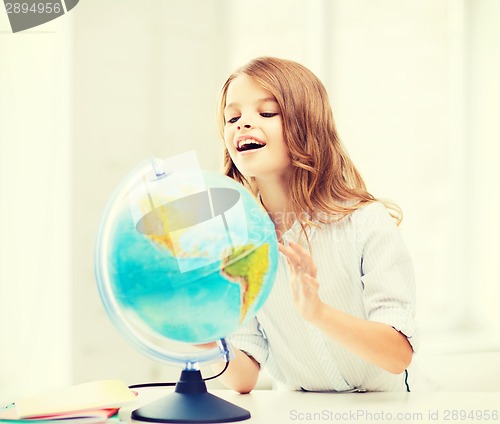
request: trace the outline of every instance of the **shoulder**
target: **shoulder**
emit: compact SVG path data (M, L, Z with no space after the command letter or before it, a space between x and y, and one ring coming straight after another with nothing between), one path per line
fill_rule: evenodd
M376 244L380 246L395 243L400 244L401 240L401 236L395 219L390 214L386 207L381 202L372 202L358 209L352 213L350 217L356 236L355 236L357 244L359 250L364 251L367 245L371 245Z
M374 201L361 206L351 212L339 220L334 220L330 221L328 227L340 228L345 227L357 228L361 227L386 226L396 228L397 226L396 220L392 217L387 208L380 202Z
M376 222L380 223L380 224L384 223L392 226L397 227L396 221L390 214L386 207L380 202L375 201L367 204L357 209L353 212L350 215L351 220L361 225L372 224Z
M380 235L386 233L398 234L399 232L396 221L390 214L386 207L381 202L373 201L356 209L343 218L339 220L323 223L315 221L316 226L320 233L325 234L329 234L338 240L341 233L343 238L347 238L358 244L363 244L367 238L371 238L376 234Z
M340 219L326 219L325 221L313 220L313 224L325 231L332 231L349 228L353 229L361 227L371 227L375 225L387 225L393 227L397 227L396 221L390 214L386 207L380 202L374 201L361 206L346 215Z

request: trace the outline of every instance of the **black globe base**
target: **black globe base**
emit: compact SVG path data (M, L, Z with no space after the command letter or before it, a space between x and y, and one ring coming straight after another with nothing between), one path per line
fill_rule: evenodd
M201 376L200 370L183 370L180 379L177 383L174 392L151 403L137 409L132 412L131 417L134 420L159 423L219 423L240 421L245 420L250 418L250 412L207 392L206 385Z

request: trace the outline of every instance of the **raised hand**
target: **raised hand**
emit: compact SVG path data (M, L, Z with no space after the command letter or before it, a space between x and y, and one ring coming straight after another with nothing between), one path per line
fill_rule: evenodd
M290 275L290 287L293 301L298 311L305 320L310 322L314 322L320 319L323 303L318 295L319 283L316 278L317 274L317 268L309 252L297 243L290 241L288 246L279 243L279 250L287 259L289 265Z

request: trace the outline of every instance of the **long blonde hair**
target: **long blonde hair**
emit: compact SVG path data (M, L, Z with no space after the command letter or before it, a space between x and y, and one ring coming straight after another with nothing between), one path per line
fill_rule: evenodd
M224 113L228 88L233 79L242 74L247 75L276 98L282 118L284 138L290 153L292 165L292 172L289 182L290 210L298 217L303 217L305 212L313 219L324 222L341 219L366 204L377 201L382 202L399 225L402 218L401 209L393 203L377 199L369 193L360 174L342 145L335 127L332 111L326 90L323 84L310 70L296 62L270 57L261 57L253 60L236 71L229 77L222 88L218 103L217 114L220 132L223 138L225 124ZM251 188L251 182L247 181L234 164L226 147L224 153L224 173L230 177ZM300 222L302 228L312 223L308 218Z

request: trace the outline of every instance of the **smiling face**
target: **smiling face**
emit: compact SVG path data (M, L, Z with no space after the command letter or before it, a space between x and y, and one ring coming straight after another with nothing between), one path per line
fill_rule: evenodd
M224 129L224 141L229 154L234 164L245 177L253 177L257 179L278 178L282 179L290 169L291 163L289 151L284 139L282 117L278 103L272 94L258 85L254 80L245 74L241 74L232 80L227 91L224 113L225 124Z

